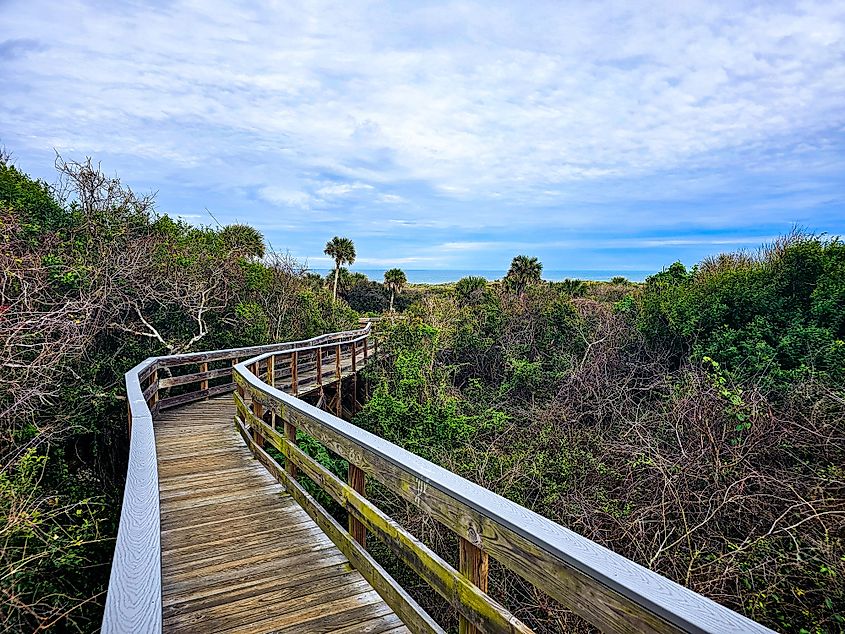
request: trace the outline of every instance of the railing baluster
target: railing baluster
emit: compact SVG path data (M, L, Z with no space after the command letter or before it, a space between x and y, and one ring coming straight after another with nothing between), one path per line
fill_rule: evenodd
M482 591L486 593L488 589L489 555L463 537L459 537L459 572ZM461 615L459 623L459 634L481 634L481 631Z
M157 386L152 394L150 400L148 404L151 410L154 410L159 398ZM151 373L150 378L150 385L157 384L158 382L158 370L156 369Z
M352 390L351 409L353 417L357 412L357 398L358 394L357 383L357 345L354 340L351 344L351 359L352 381Z
M286 439L295 445L297 445L296 428L293 424L286 420L284 421L284 430ZM289 473L292 478L296 478L298 473L298 469L295 463L289 458L285 458L285 470Z
M294 396L298 396L298 351L291 352L291 389Z
M348 484L357 492L363 496L366 495L366 476L365 472L355 465L349 462L348 477ZM366 547L366 529L364 525L350 513L348 517L348 528L349 532L356 541L364 547Z
M338 417L342 417L342 374L341 351L341 345L337 344L335 351L335 371L336 393L335 413Z
M201 373L206 373L208 370L208 362L201 362L198 367L198 371ZM207 391L209 386L208 383L208 379L204 379L200 381L200 391ZM208 400L208 395L206 395L204 400Z

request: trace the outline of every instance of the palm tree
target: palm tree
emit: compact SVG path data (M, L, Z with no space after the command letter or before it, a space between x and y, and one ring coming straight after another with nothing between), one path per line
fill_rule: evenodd
M265 254L265 248L263 235L256 229L250 226L236 223L223 227L220 231L220 237L224 245L230 252L243 257L248 257L263 258Z
M339 271L342 264L350 264L354 263L356 255L354 244L351 239L335 236L331 241L327 242L324 253L335 260L335 274L333 295L335 300L337 299L337 294Z
M460 279L454 287L455 296L464 304L477 303L483 296L484 292L487 287L487 280L481 276L468 276Z
M529 285L541 281L542 266L537 257L531 257L520 255L513 258L510 268L506 277L507 281L516 292L521 296Z
M407 282L407 278L405 274L401 269L394 268L385 272L384 277L384 285L391 292L390 301L390 312L393 312L394 294L400 293Z

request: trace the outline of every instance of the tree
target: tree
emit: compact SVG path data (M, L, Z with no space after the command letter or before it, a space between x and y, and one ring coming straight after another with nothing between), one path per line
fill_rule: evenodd
M232 254L243 257L249 257L262 258L265 254L265 248L263 235L256 228L242 224L232 224L226 226L220 230L220 237L224 245Z
M477 303L483 296L487 285L487 281L484 277L478 276L468 276L461 279L455 284L454 291L456 296L462 303L467 304Z
M385 271L384 278L385 287L391 292L390 301L390 312L393 312L394 295L401 292L407 282L407 278L405 274L401 269L395 268Z
M333 295L334 299L337 300L337 290L340 267L345 263L350 265L355 262L356 254L354 244L351 239L334 236L331 241L327 242L324 253L334 259L335 263L335 275Z
M513 258L511 265L506 277L508 284L521 296L530 285L541 280L542 266L537 257L531 257L520 255Z

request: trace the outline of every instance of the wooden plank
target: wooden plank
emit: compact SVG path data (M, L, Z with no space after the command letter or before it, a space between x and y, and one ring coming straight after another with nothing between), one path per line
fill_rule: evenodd
M275 586L290 579L297 583L303 580L339 576L353 570L347 560L335 548L335 552L324 551L323 556L316 557L310 553L284 559L286 564L290 563L296 570L306 559L311 565L307 571L299 572L281 579L276 575L272 574L273 570L266 571L260 568L255 569L237 579L229 579L221 580L216 577L200 587L191 588L178 593L170 592L164 600L164 616L174 613L177 608L181 612L198 610L227 602L230 597L247 596L251 593ZM278 569L279 562L273 562L274 567Z
M201 390L163 399L159 403L161 409L165 409L212 397L221 394L227 393L235 389L235 383L230 383L222 385L211 387L206 390Z
M166 377L159 380L159 384L163 388L195 383L200 383L200 390L208 389L208 380L224 377L230 377L232 372L231 367L208 370L201 370L196 373ZM207 367L207 363L201 363L200 368Z
M159 632L162 625L160 538L160 513L158 493L158 477L153 420L140 386L139 374L156 361L147 359L127 373L125 379L132 424L126 482L101 631L107 634L119 634L133 632Z
M236 417L236 425L255 456L286 489L361 574L405 623L417 632L446 633L433 620L359 544L306 492L304 488L278 465L269 454L260 447L250 438L242 421ZM280 440L279 435L273 432L274 436Z
M283 578L270 574L253 577L239 583L228 585L221 592L219 588L214 591L195 594L186 593L180 596L179 600L167 602L164 609L164 617L168 624L177 624L177 620L200 616L206 621L214 614L210 611L217 607L222 614L231 614L237 611L231 608L231 604L244 602L260 596L265 601L276 599L296 600L289 592L286 597L272 596L271 592L281 589L305 589L312 594L321 587L331 587L341 582L344 576L349 576L351 568L347 562L337 563L337 557L327 557L324 561L333 563L323 566L315 566L287 574Z
M297 464L303 472L360 522L379 536L390 549L470 622L487 632L519 633L528 634L531 630L490 597L467 576L461 574L425 545L386 515L352 487L342 481L312 458L271 430L265 429L268 442ZM249 420L250 424L260 425L257 420Z
M365 472L350 462L348 469L348 483L351 489L358 493L363 499L366 495L366 476ZM363 523L352 514L349 514L348 523L348 528L349 532L352 536L362 547L366 547L366 529Z

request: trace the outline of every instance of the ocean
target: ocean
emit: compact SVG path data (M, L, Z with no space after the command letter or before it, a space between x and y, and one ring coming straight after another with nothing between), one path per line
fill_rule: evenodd
M503 278L506 274L507 270L472 270L450 269L402 269L408 278L409 283L418 284L437 284L455 282L466 276L479 276L491 281ZM616 276L623 276L633 282L643 282L647 276L653 275L656 271L646 270L632 270L628 271L610 270L543 270L542 279L550 281L561 281L565 279L574 279L598 281L607 281ZM385 269L367 269L352 267L351 271L365 274L371 281L382 281ZM333 271L333 269L313 269L324 276Z

